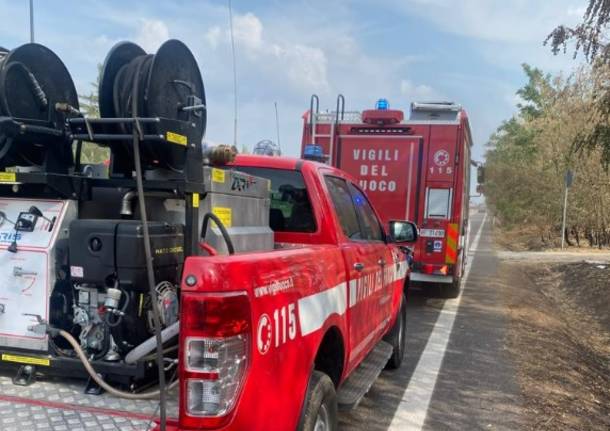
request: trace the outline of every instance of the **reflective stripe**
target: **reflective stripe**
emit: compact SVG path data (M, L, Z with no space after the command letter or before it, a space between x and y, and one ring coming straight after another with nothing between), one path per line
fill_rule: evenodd
M382 286L375 283L382 275L381 269L374 273L369 274L350 280L349 285L349 308L351 308L382 288L384 289L390 286L394 283L405 279L407 275L409 267L406 259L401 261L392 263L391 266L387 266L383 269L383 273L385 284ZM360 292L357 288L360 287Z
M443 283L453 283L453 277L451 276L431 275L419 273L412 272L410 275L410 281L420 282Z
M458 231L458 224L452 223L453 224L448 224L447 229L446 252L445 263L450 264L455 264L457 261L457 248L459 232Z
M345 313L347 300L346 283L344 282L334 287L318 293L302 298L298 300L299 318L301 329L301 334L304 336L316 331L322 327L327 319L333 314L343 315Z
M345 282L341 283L334 287L318 293L302 298L298 300L299 318L301 329L301 334L304 336L314 332L322 327L327 319L333 314L343 315L348 305L351 308L381 288L385 288L398 281L405 279L409 268L406 259L392 264L392 269L386 268L386 273L387 281L384 286L377 285L376 281L381 275L381 270L377 273L369 274L349 281L349 298L347 288L348 284ZM370 277L365 281L369 284L362 284L360 298L358 294L358 282L364 283L367 276Z

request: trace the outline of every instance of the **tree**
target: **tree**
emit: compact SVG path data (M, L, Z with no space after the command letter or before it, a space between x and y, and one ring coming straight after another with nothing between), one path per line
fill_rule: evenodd
M100 114L99 109L99 100L98 91L101 78L102 69L102 65L98 63L98 73L96 81L91 83L91 91L87 94L79 94L79 103L82 111L88 118L99 118ZM108 148L99 146L98 144L85 141L83 142L81 160L85 164L98 164L106 162L110 156L110 152Z
M593 109L589 120L594 126L589 133L579 133L572 144L576 150L591 149L601 149L601 162L607 170L610 165L610 84L610 46L608 40L610 25L610 0L590 0L581 23L574 27L558 26L548 36L544 43L549 44L553 53L567 52L569 42L574 42L574 58L581 52L593 68L595 89L592 103Z
M569 231L576 245L580 243L580 239L587 238L592 246L607 246L610 242L610 175L599 162L602 149L594 148L576 155L573 144L580 134L590 134L595 126L590 120L594 116L595 108L593 104L596 82L602 79L597 68L583 67L569 77L553 77L525 64L522 68L529 81L517 92L522 100L515 115L501 124L489 140L486 158L486 200L506 229L520 231L521 237L529 244L553 246L561 237L561 212L564 174L567 169L574 171L576 180L571 190L571 196L568 208Z

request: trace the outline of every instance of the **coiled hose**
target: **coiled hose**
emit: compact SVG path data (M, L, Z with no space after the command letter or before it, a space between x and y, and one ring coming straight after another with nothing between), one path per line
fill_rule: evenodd
M109 393L122 398L133 400L142 400L155 399L159 397L161 392L158 390L136 394L119 390L111 386L100 377L98 375L90 363L87 357L79 344L71 334L64 330L59 330L57 334L62 337L71 345L90 376L99 386ZM175 380L166 387L166 390L170 390L176 386L179 381Z

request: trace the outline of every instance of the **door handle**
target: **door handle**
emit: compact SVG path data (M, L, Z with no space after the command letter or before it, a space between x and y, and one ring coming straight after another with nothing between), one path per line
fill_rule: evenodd
M364 268L364 264L360 263L361 262L357 262L353 264L354 271L355 270L361 272Z
M384 259L382 258L381 257L378 261L378 264L381 266L385 266L386 263Z

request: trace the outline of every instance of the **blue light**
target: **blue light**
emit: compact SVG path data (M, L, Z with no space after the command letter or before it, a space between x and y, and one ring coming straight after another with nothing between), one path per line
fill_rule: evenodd
M388 110L389 108L389 103L387 99L383 98L380 98L376 103L376 109L379 110Z
M303 156L304 159L320 161L324 159L323 149L321 146L317 145L306 145L304 149Z

